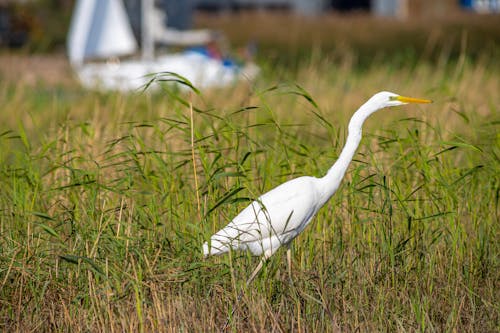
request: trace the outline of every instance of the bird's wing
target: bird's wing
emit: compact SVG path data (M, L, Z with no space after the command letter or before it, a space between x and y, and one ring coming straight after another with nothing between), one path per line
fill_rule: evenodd
M234 247L239 244L258 241L273 236L285 236L288 234L293 234L292 238L296 236L317 211L316 189L313 177L300 177L287 182L277 187L263 195L258 199L254 201L236 216L228 225L213 236L212 240L229 243Z

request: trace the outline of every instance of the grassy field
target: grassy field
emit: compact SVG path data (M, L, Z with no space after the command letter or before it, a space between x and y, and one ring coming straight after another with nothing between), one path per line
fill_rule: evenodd
M334 60L318 50L292 70L263 61L264 74L254 83L243 82L227 89L185 93L167 87L159 93L125 95L85 92L73 84L24 83L5 79L0 82L0 331L82 331L87 332L218 331L230 316L230 332L375 331L496 332L500 330L500 133L500 67L494 58L459 56L451 61L446 52L434 62L420 61L409 67L381 58L359 70L349 57ZM348 117L368 98L380 89L435 100L435 104L384 109L367 120L360 147L339 190L293 245L293 285L289 282L284 251L277 252L235 307L236 298L258 260L243 252L203 260L200 245L254 198L286 180L303 175L322 176L337 158L346 137Z

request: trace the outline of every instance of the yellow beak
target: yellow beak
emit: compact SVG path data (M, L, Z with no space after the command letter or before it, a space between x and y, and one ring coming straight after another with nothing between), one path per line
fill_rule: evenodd
M432 103L432 100L423 99L408 97L402 96L398 96L394 98L397 100L406 103Z

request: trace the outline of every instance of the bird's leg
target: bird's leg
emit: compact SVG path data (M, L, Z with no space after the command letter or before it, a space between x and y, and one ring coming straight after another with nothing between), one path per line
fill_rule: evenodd
M287 256L287 264L289 281L292 286L294 285L292 275L292 257L291 248L289 247L288 246L286 254Z
M234 314L238 305L239 305L243 296L244 290L243 288L239 293L237 297L236 301L233 306L233 308L224 325L221 329L221 332L225 332L228 327L230 323L230 321ZM259 263L250 276L247 280L246 283L245 287L247 288L255 278L261 270L263 267L268 258L268 256L264 255L259 262Z
M248 279L246 283L247 288L250 284L255 278L262 268L267 259L267 257L265 256L263 256L259 263L252 273Z
M290 280L292 279L292 275L291 268L292 264L291 255L291 249L289 246L287 249L286 256L287 254L287 259L288 273Z

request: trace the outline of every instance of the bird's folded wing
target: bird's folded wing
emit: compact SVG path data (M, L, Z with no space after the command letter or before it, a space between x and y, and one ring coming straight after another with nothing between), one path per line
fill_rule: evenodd
M252 242L274 236L283 236L287 234L296 232L306 222L315 214L315 205L310 202L312 198L304 188L293 186L286 187L278 187L262 196L257 200L253 202L236 216L227 226L214 235L212 239L234 244Z

